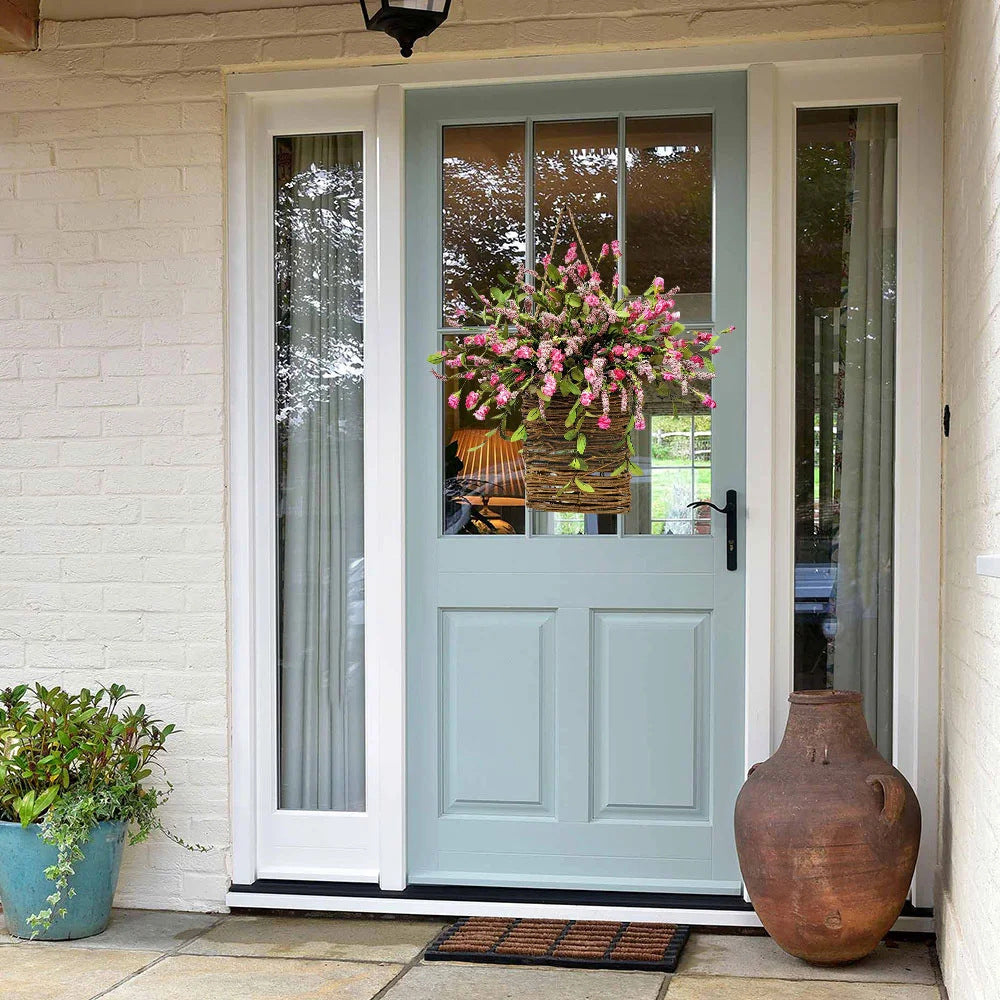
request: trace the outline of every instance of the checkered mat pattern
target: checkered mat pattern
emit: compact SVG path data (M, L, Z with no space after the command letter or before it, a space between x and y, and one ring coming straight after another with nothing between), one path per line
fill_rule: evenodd
M499 964L527 964L583 968L645 970L672 972L676 970L680 954L689 937L690 927L667 924L605 921L575 921L471 917L461 919L444 930L426 951L425 959L479 962Z

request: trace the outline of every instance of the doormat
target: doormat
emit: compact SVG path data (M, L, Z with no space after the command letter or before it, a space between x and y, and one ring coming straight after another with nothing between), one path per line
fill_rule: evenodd
M674 972L690 933L690 927L667 924L607 921L579 921L471 917L461 919L444 930L428 948L424 958L434 961L457 961L521 965L538 965L598 969L639 970Z

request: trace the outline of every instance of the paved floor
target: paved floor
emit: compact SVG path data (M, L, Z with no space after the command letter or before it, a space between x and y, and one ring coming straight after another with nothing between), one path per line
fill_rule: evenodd
M864 962L843 970L816 969L787 957L766 937L693 934L676 975L577 971L422 962L422 952L443 924L428 920L250 915L217 916L120 909L105 934L84 941L60 944L18 942L0 933L0 996L6 1000L180 1000L512 1000L831 1000L940 1000L930 944L920 941L889 942Z

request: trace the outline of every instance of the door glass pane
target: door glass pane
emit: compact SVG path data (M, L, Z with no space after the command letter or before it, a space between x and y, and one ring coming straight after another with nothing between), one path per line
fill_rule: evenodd
M883 753L891 752L894 415L895 373L897 177L896 110L894 106L798 111L797 174L795 536L795 689L839 688L862 691L870 729Z
M669 287L678 286L681 292L676 298L683 322L712 322L713 212L712 115L662 118L636 118L627 120L625 142L626 191L625 262L625 283L636 294L646 290L655 276L662 276Z
M711 512L706 508L687 508L695 500L712 499L712 435L710 411L690 397L664 393L659 399L649 398L645 407L646 429L633 431L633 444L636 450L634 461L643 471L642 476L633 476L631 510L624 516L625 533L631 535L707 535L712 533Z
M618 235L617 185L618 181L618 122L613 119L596 121L563 121L536 123L534 131L535 248L538 257L550 251L561 209L563 214L557 242L557 253L562 254L575 237L568 213L572 211L584 248L595 264L603 243L610 244Z
M504 439L498 433L487 438L487 432L495 425L475 419L472 412L465 404L468 391L455 375L448 375L442 383L442 407L444 416L443 497L443 534L500 535L523 534L525 527L525 484L521 445ZM448 406L447 398L458 393L458 406Z
M363 137L358 133L281 138L275 139L275 367L277 518L279 809L363 811L365 807L363 428L363 241L364 232Z
M474 313L480 306L473 293L487 294L501 276L513 279L518 264L525 262L525 194L524 161L525 128L523 124L451 126L443 128L443 212L442 229L444 322L456 321L461 325L478 325Z

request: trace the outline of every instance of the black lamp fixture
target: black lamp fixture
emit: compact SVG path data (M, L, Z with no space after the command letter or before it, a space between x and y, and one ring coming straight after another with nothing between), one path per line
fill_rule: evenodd
M396 39L403 57L407 58L412 55L414 42L418 39L429 35L447 19L452 0L360 0L367 30L382 31Z

